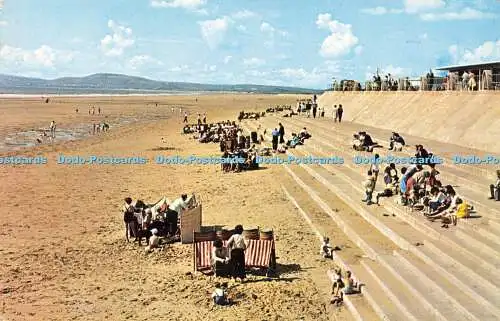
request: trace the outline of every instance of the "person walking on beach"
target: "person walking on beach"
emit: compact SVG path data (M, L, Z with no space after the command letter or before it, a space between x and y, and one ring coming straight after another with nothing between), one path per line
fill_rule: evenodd
M101 109L102 108L98 107L98 114L101 114Z
M228 241L227 246L230 251L230 260L232 268L232 275L234 279L239 279L243 282L246 276L245 265L245 251L247 247L247 242L242 235L243 231L243 225L237 225L234 230L234 234L230 237Z
M95 106L93 106L92 109L92 115L95 115Z
M205 112L203 115L203 123L206 124L206 120L207 116Z
M313 118L316 118L317 110L317 104L315 103L313 103L312 108Z
M342 105L340 104L338 109L337 111L338 115L338 119L339 123L340 123L342 119L343 109Z
M334 115L334 122L337 122L338 118L338 110L337 105L334 105L333 111Z
M186 111L184 114L184 118L183 122L186 123L188 123L188 115Z
M94 122L93 127L93 135L95 135L96 131L96 125Z
M279 123L279 143L282 144L286 141L284 141L285 130L283 125L281 124L283 123Z
M201 125L202 121L201 123L201 116L198 112L197 122L198 126Z

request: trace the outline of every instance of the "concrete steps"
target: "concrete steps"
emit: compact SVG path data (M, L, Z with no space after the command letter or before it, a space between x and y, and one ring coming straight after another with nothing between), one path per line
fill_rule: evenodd
M361 175L364 175L363 171L367 169L361 166L352 164L350 161L350 157L356 154L351 150L346 151L346 148L337 147L340 145L329 143L333 140L330 137L321 139L319 143L317 138L313 137L307 146L300 146L300 149L309 148L309 147L313 148L317 151L328 153L326 152L333 149L336 151L336 155L345 157L346 162L343 166L348 167L353 171L357 172ZM472 229L475 233L487 238L496 243L500 241L498 234L498 225L492 224L482 222L485 220L472 219L467 220L461 220L461 223L468 223L466 224L459 224L457 229L471 230L470 225L474 226ZM296 130L300 127L293 125L291 127Z
M489 309L484 309L484 306L477 303L477 297L459 288L455 283L451 282L445 278L440 277L439 272L435 270L429 270L429 266L420 260L416 260L408 254L396 251L395 256L400 264L398 267L398 271L400 271L399 267L405 267L415 276L417 276L418 282L437 285L433 290L436 291L438 296L443 297L449 294L453 294L454 304L450 307L462 314L465 319L472 320L478 318L481 320L498 320L500 317L500 310L495 306L489 304ZM427 273L423 274L419 271L428 271Z
M449 161L439 165L441 174L445 174L447 182L453 183L459 186L460 194L471 200L473 204L485 213L492 211L496 213L495 218L500 217L500 204L493 202L487 200L488 187L491 181L483 177L479 178L470 175L474 166L469 166L466 170L463 166L453 165ZM311 120L306 118L298 119L289 118L285 122L292 124L301 128L305 126L314 129L314 133L313 137L321 137L330 142L334 141L339 143L339 147L347 148L353 155L360 155L362 154L373 157L373 154L360 152L355 152L348 146L352 138L352 133L346 132L344 123L341 127L334 124L329 125L328 123L321 120ZM376 152L383 156L389 154L390 151L383 149L377 149ZM411 153L405 152L399 153L400 152L391 154L406 157L414 155ZM483 193L477 193L478 190L486 191ZM378 143L383 143L379 139ZM277 120L282 121L279 117ZM378 139L372 137L376 141ZM388 142L385 143L388 147Z
M444 230L436 231L431 224L421 217L412 217L410 213L405 213L397 206L390 202L384 203L388 208L389 212L396 213L405 217L405 222L409 222L421 232L437 241L438 247L455 257L459 262L464 261L463 258L473 258L474 263L467 266L457 264L456 266L463 271L467 271L468 275L482 279L481 275L491 275L491 272L496 271L497 267L494 263L490 262L490 255L484 257L482 253L474 250L466 250L463 246L464 242L461 238L457 238L452 231ZM362 190L358 183L354 183L362 180L361 177L357 177L354 172L345 170L344 166L334 167L327 165L323 166L335 176L344 175L344 179L352 180L352 187L358 189L361 196ZM307 149L307 146L301 146L296 151L303 151ZM405 231L403 235L407 236L413 233L410 231ZM445 241L449 245L445 247L442 241ZM486 280L485 284L490 284Z
M329 235L333 244L338 244L339 231L335 229L333 224L327 224L322 220L331 220L326 215L320 216L321 210L317 208L313 201L300 194L301 188L295 185L285 183L288 187L282 186L285 197L289 199L303 217L318 238L318 244L321 244L323 235ZM374 320L378 318L382 320L388 320L377 305L372 305L374 304L367 299L372 297L371 290L364 290L363 295L347 296L344 299L344 303L351 313L354 320ZM359 259L355 258L361 258L363 254L361 250L347 240L342 243L343 250L333 256L335 263L345 271L349 270L353 271L353 275L358 279L359 278L353 270L353 266L359 265ZM315 218L310 213L316 212ZM313 251L318 249L312 249Z
M468 288L466 284L465 284L455 277L454 279L452 273L446 273L446 270L439 266L434 263L434 266L438 269L429 273L439 274L441 278L442 276L441 284L449 285L452 281L458 282L457 286L465 293L474 300L474 298L481 302L481 306L485 307L489 311L494 311L494 314L498 312L494 306L488 301L483 297L480 297L477 292ZM435 262L431 258L427 256L419 250L415 250L415 247L411 246L409 241L400 238L399 236L386 230L386 234L397 244L403 249L407 248L413 253L419 257L424 259L428 264ZM474 278L476 281L471 280L474 283L481 283L484 281L486 285L483 286L483 290L487 290L488 294L492 294L494 296L489 300L497 301L494 292L497 289L489 284L487 280L483 280L481 276L474 274ZM419 237L418 233L411 229L402 230L401 226L405 224L398 226L393 224L393 229L399 230L397 231L406 237L409 235L415 235L412 237ZM464 273L467 272L467 275L470 276L471 269L468 269L462 265L462 264L452 260L452 263L458 267L454 270L458 273ZM439 250L434 246L431 252L439 254ZM454 301L456 306L458 301L450 297L449 300ZM348 202L350 205L359 203L353 200L353 202ZM443 290L440 291L441 295L446 292ZM379 229L385 228L379 224ZM340 186L342 186L339 182L335 182ZM420 238L426 238L425 234ZM449 251L453 251L453 249L445 249ZM403 221L398 224L404 223ZM377 258L381 258L378 255ZM440 287L436 285L438 289ZM485 317L482 314L481 317ZM461 277L460 274L457 276ZM479 282L476 280L481 280ZM334 186L333 184L330 185Z
M359 265L359 260L356 263L348 265L345 262L340 264L344 271L348 270L352 271L355 278L365 285L362 289L363 296L379 319L384 320L418 320L411 315L407 313L405 309L401 310L398 306L394 305L394 298L397 298L396 292L388 292L386 288L382 287ZM326 231L331 232L337 232L336 234L325 234L328 235L339 235L337 231L332 230L331 218L316 205L316 209L312 208L310 204L304 200L304 191L298 190L293 186L285 188L286 192L299 211L303 211L305 216L310 218L310 222L318 231L318 235L322 235ZM336 252L335 257L340 258L347 256L352 256L352 248L346 249L343 248L340 252ZM366 302L359 302L359 297L353 300L353 296L347 296L355 306L359 305L363 306ZM307 194L308 200L315 201ZM357 308L359 314L362 315L361 309ZM363 260L363 262L374 262L370 260ZM397 289L399 294L404 289ZM330 220L329 224L322 219ZM368 317L363 320L373 320ZM322 218L319 213L323 213Z
M428 308L427 312L434 311L433 314L437 319L442 320L446 319L449 320L457 320L455 314L450 312L446 316L440 315L436 311L439 306L433 307L432 302L424 301L426 293L420 293L419 299L423 302L420 303L423 305L427 304ZM442 299L446 302L448 306L453 305L456 309L452 310L454 311L460 307L460 303L450 296L436 284L433 287L439 294ZM368 227L363 227L364 232L359 232L366 241L366 243L371 244L375 243L375 240L369 241L366 236L369 235ZM402 281L403 285L411 292L413 289L413 280L408 278L404 281ZM431 273L437 276L437 272L432 271L429 267L425 267L424 272L420 272L423 276L427 273ZM468 302L474 302L474 307L478 305L474 301L475 297L469 297L463 301L462 305ZM468 316L467 320L480 320L467 314L467 310L462 309L461 313ZM384 260L387 262L388 255L377 255L377 261ZM294 172L297 173L297 176L301 176L300 179L305 181L304 173L298 173L298 169L294 169ZM441 284L446 284L450 287L450 282L443 278L440 278ZM390 270L394 277L398 277L398 270ZM354 239L359 238L359 235L353 236L350 232L345 234ZM478 315L483 319L486 320L484 314L486 314L488 317L492 315L485 313ZM390 259L384 266L388 266L392 265ZM449 293L455 293L457 289L452 289ZM356 230L358 230L361 224L356 224ZM428 284L434 284L435 281L428 281ZM414 291L413 293L416 297L418 292ZM378 238L380 244L380 235ZM345 218L345 215L341 216ZM415 257L414 260L418 260ZM376 234L376 232L371 232ZM401 285L400 290L401 292Z
M443 164L439 165L441 174L446 174L446 180L459 186L459 190L466 189L461 194L469 199L474 200L475 206L480 206L494 211L500 215L500 204L493 202L487 201L488 187L492 180L491 175L487 178L481 176L473 175L476 166L467 166L451 164L449 160ZM305 118L299 120L291 118L286 120L304 127L304 123L310 128L314 128L318 134L325 135L331 138L335 138L343 146L348 147L349 143L352 139L352 133L346 131L345 124L341 126L336 126L320 120L313 120ZM406 152L391 153L390 154L401 156L413 156L414 153ZM387 154L391 151L384 149L378 149L375 151L382 156ZM389 143L382 140L378 140L374 137L371 137L376 141L387 146ZM373 154L356 152L358 155L363 154L373 156ZM484 193L479 193L476 191L484 191ZM300 124L296 123L300 120ZM332 136L332 129L334 134Z
M321 119L314 119L302 117L297 117L293 119L299 119L310 126L322 126L331 130L332 126L339 132L345 133L348 131L354 132L362 129L370 133L373 139L386 147L390 145L388 139L391 135L390 131L372 127L350 122L345 122L341 124L335 123L330 119L325 118ZM474 181L484 186L485 182L495 178L494 170L491 165L481 164L471 166L454 164L449 161L442 166L472 175ZM443 157L449 160L457 153L450 150L450 145L426 140L419 137L415 137L402 133L408 146L414 146L419 143ZM460 150L462 155L481 155L487 153L483 151L468 149L457 145L454 150ZM409 151L407 147L404 150Z

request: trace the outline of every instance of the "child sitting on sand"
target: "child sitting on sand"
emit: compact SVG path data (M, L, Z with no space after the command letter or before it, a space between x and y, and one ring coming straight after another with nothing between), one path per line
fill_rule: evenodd
M159 242L160 240L157 234L158 234L158 230L155 228L154 227L151 231L152 235L149 240L149 245L145 247L145 252L148 253L152 252L154 248L159 248Z
M332 251L333 253L333 249L331 245L330 246L330 241L328 237L325 236L323 239L323 242L320 249L320 254L321 254L323 258L333 258Z
M219 305L223 306L231 304L230 303L229 299L228 299L226 294L225 289L228 285L226 283L222 285L220 284L222 283L217 283L216 282L214 291L211 296L215 305Z

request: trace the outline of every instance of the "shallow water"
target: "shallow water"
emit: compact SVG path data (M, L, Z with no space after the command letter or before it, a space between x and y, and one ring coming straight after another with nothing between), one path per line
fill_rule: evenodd
M51 132L46 128L33 129L11 133L8 133L6 136L0 137L0 152L17 151L34 147L40 145L55 144L63 142L79 140L88 137L93 136L93 124L85 123L81 123L75 124L68 128L56 128L56 138L52 140L47 136L41 144L36 141L45 130L48 136ZM112 120L106 119L110 127L109 130L126 126L135 123L157 121L170 118L170 115L164 115L145 114L138 116L120 116Z

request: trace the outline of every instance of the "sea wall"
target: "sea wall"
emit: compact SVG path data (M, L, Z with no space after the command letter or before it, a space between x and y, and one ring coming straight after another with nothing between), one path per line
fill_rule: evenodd
M318 98L318 106L325 108L326 116L333 117L333 105L342 104L344 109L343 120L350 121L371 126L395 131L421 137L468 147L473 147L487 151L500 153L500 92L459 92L448 91L444 92L326 92Z

